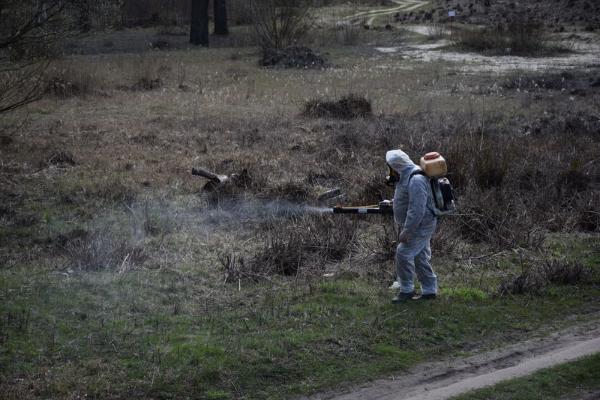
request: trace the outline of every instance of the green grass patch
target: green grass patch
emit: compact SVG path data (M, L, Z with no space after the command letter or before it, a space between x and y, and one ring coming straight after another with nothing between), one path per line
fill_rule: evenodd
M543 370L526 377L516 379L501 383L492 387L475 391L461 396L453 397L454 400L531 400L544 399L548 400L570 398L581 398L590 392L598 393L600 389L600 353L589 357L553 368Z
M456 288L447 288L441 290L441 294L447 296L451 298L456 298L461 299L469 301L485 300L489 295L482 290L476 288L466 287L458 287Z
M158 397L180 397L200 395L204 398L234 398L241 395L248 399L283 398L293 394L308 393L347 382L362 381L405 369L424 359L461 352L474 347L501 342L515 333L524 334L556 320L567 313L577 316L597 309L598 287L555 287L553 295L490 297L478 290L467 288L448 289L437 301L398 306L390 304L390 293L375 282L348 280L327 281L312 287L302 285L283 290L260 284L239 293L231 289L229 303L223 304L198 296L190 286L193 276L175 278L167 272L141 271L120 275L108 272L78 274L68 277L53 275L38 279L16 271L16 275L3 274L2 284L1 335L3 339L0 355L4 387L18 384L14 377L28 377L28 381L51 398L75 391L102 397L110 394ZM53 371L52 380L34 379L46 367Z

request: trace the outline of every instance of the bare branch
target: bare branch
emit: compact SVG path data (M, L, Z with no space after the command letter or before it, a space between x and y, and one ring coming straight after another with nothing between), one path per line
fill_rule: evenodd
M32 37L28 37L28 34L38 29L46 29L48 24L63 12L68 2L64 1L54 0L46 3L36 11L33 12L15 31L10 33L7 37L0 37L0 49L5 49L21 41L26 40L39 39L42 37L48 36L51 32L47 31L42 35L37 35ZM5 18L9 17L8 12L6 17L0 13L0 21Z

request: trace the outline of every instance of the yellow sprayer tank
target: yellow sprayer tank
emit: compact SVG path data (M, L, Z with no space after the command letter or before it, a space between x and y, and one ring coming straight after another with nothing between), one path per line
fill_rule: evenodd
M434 177L439 178L445 176L447 173L447 165L445 160L438 152L432 152L428 153L420 159L420 167L425 173L428 177Z

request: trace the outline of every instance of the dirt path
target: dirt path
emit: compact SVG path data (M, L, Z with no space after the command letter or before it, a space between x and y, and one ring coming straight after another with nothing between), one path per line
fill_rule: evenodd
M540 369L551 367L572 360L600 352L600 314L591 315L587 323L558 332L504 347L500 349L462 359L457 358L436 362L421 364L405 374L372 382L365 386L350 389L345 393L333 393L321 394L311 397L312 400L332 399L339 400L442 400L466 392L498 383L505 380L528 375Z
M365 25L371 26L377 18L399 12L405 12L417 10L429 3L429 1L417 0L391 0L397 5L390 8L375 10L371 10L358 13L347 18L346 20L354 23L366 20Z

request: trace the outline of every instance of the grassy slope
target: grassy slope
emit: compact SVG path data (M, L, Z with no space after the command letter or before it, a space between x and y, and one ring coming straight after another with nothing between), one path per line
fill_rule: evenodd
M4 387L11 398L24 390L17 377L26 377L36 396L65 397L78 393L102 397L127 396L227 398L241 396L247 398L282 398L293 393L304 393L349 381L360 381L391 372L397 372L417 362L512 340L540 327L560 324L564 314L572 315L569 324L599 310L600 287L596 286L551 287L542 295L498 298L472 295L472 291L448 290L439 301L397 306L389 304L390 294L377 284L358 280L342 280L302 283L281 287L251 286L232 294L228 302L219 304L196 293L197 275L180 273L142 271L119 275L112 273L78 274L68 277L57 275L32 277L19 269L3 274L3 342L1 359Z
M508 400L513 399L526 400L543 399L552 400L581 398L590 392L598 392L600 388L600 353L577 361L541 371L530 376L509 381L490 388L480 390L464 395L452 398L456 400Z

